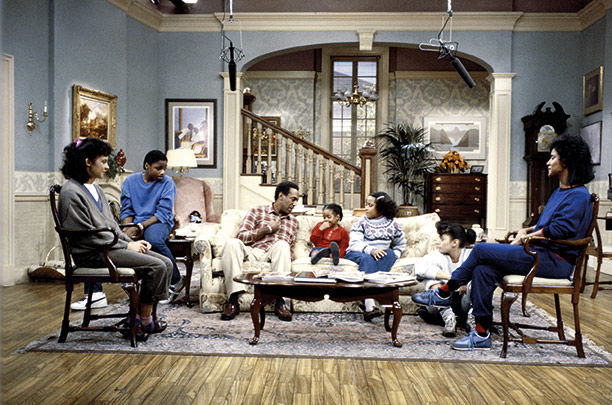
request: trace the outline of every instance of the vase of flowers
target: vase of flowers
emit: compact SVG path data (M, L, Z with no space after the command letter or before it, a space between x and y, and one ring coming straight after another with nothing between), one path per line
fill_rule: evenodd
M469 168L469 166L465 160L461 156L457 150L451 150L445 154L443 160L438 167L444 172L453 173L459 173L463 172Z

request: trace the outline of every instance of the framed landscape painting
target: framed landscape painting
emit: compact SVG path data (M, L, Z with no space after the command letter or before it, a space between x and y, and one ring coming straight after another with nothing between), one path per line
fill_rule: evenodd
M166 145L168 150L183 147L191 148L195 153L198 167L205 168L216 168L216 100L212 99L165 99L166 113Z
M583 76L583 93L584 115L588 115L602 110L603 106L603 83L604 67L600 65L600 67L588 73Z
M426 141L431 143L436 157L442 158L449 150L457 150L465 159L485 159L486 118L482 117L425 117L423 126L426 132Z
M116 116L117 96L100 91L86 88L79 85L73 85L72 137L73 140L77 138L95 137L106 141L111 145L113 149L116 147Z

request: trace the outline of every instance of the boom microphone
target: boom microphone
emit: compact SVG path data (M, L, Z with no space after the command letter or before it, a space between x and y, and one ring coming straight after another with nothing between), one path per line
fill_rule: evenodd
M471 77L469 73L465 68L461 61L457 58L453 56L452 55L449 59L451 63L456 70L462 78L469 88L471 88L475 87L476 83L475 82Z
M230 59L228 63L229 78L230 84L230 90L235 92L236 88L236 63L234 57L234 49L233 44L230 40L230 45L229 49L230 55Z

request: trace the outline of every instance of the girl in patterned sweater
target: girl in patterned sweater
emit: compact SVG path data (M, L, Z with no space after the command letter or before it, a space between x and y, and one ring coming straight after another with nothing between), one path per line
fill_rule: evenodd
M405 236L400 226L394 219L397 212L397 205L386 192L373 192L366 198L366 215L356 221L351 230L349 244L345 258L356 262L359 266L359 270L365 273L373 273L379 271L388 272L396 261L401 255L406 245ZM381 311L374 307L374 299L365 299L364 304L364 317L367 322L377 316L382 315Z

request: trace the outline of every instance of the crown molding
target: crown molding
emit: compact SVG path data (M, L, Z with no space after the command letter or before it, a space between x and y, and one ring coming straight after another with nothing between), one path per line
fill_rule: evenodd
M391 79L395 78L395 80L461 80L460 76L454 71L397 71L390 75ZM477 80L484 79L489 75L489 72L483 71L472 71L469 72L473 79Z
M382 31L403 31L440 30L441 13L424 12L404 13L322 13L249 13L235 14L235 19L241 23L224 27L229 31L241 29L245 31L363 31L367 30ZM457 30L511 30L522 13L506 13L484 12L462 13L458 12L453 15L453 28ZM221 12L214 14L220 22L224 16Z
M586 29L597 21L605 17L608 10L612 9L612 0L594 0L589 3L581 10L576 14L580 20L583 29Z
M389 12L367 13L310 12L294 13L267 13L238 13L234 15L237 23L226 24L225 29L229 31L338 31L377 32L392 31L439 31L442 12L415 12L395 13ZM593 0L577 13L534 13L512 12L456 12L453 16L453 29L464 31L503 31L532 32L579 32L606 16L607 11L612 9L612 0ZM224 13L204 14L162 14L147 0L106 0L121 9L134 19L160 32L219 32Z
M514 28L514 31L519 32L559 32L563 31L568 32L579 32L583 30L583 25L576 13L524 13L517 22Z

